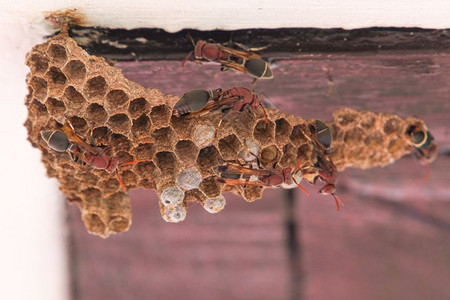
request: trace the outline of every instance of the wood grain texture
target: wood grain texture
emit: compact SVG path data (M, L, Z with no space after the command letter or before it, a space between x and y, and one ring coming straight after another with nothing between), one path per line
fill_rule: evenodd
M449 101L450 57L445 52L395 51L368 54L342 53L333 55L319 54L278 61L273 67L276 79L258 82L257 90L268 95L267 101L282 110L310 118L330 119L332 111L342 106L379 112L386 111L405 116L415 114L425 119L441 147L441 155L431 166L429 181L424 180L426 170L409 155L391 166L363 171L350 168L339 175L338 190L347 205L337 214L332 199L317 194L318 187L307 186L312 196L307 198L297 194L294 221L302 226L296 235L300 245L301 263L293 272L284 243L282 195L275 190L267 191L264 198L250 205L230 197L225 211L213 217L194 205L186 222L176 225L166 224L160 219L155 195L146 191L133 191L134 223L129 233L103 241L88 235L79 221L78 212L72 208L71 215L75 216L71 222L78 255L78 288L82 299L105 297L120 299L126 296L169 299L213 297L217 299L241 298L246 299L293 299L300 294L306 299L396 299L406 297L410 299L444 299L449 297L446 280L449 276L450 191L449 186L450 112ZM192 63L181 69L179 61L154 61L150 62L122 62L118 64L127 78L146 86L157 86L166 94L180 95L193 88L213 89L218 87L251 84L249 79L235 72L220 73L216 64L197 65ZM328 80L325 68L330 70L334 84L332 95L327 98ZM300 293L289 285L302 277Z

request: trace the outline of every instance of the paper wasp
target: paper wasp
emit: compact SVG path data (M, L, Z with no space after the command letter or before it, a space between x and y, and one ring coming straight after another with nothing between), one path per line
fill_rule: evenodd
M339 201L343 206L344 204L343 200L339 196L335 194L336 191L337 169L331 160L329 155L333 153L333 150L331 146L332 142L332 134L330 128L324 123L318 120L315 120L314 124L309 124L309 128L311 133L311 139L305 133L304 136L309 139L316 152L316 163L311 167L318 171L318 175L313 179L313 185L319 179L327 184L318 191L321 193L327 195L332 195L335 201L338 212L340 210ZM300 168L300 162L294 170L294 175Z
M41 136L48 146L51 149L58 152L67 152L73 161L77 163L89 164L91 166L96 169L103 170L109 173L115 172L123 189L127 190L118 172L118 167L128 165L135 164L142 161L135 161L119 164L119 158L115 156L109 156L105 153L111 149L108 147L104 148L92 146L77 134L75 132L72 126L65 125L61 125L59 129L49 131L43 130L40 132Z
M269 79L273 78L273 74L270 68L269 63L263 60L260 55L254 53L246 50L250 50L252 49L238 43L233 43L244 50L241 50L230 48L217 43L210 43L200 39L196 44L189 34L188 36L194 47L194 50L190 52L182 62L182 66L184 66L187 60L194 54L195 60L205 60L220 63L222 67L221 70L234 69L248 74L254 78L253 85L255 84L258 79Z
M226 113L232 110L242 112L245 106L248 105L251 109L255 110L259 107L262 108L265 118L266 125L268 122L267 112L262 104L260 97L255 93L244 87L234 87L227 90L218 89L209 91L203 90L193 90L184 94L176 104L173 109L173 115L177 116L189 114L189 115L204 114L220 109L222 112Z

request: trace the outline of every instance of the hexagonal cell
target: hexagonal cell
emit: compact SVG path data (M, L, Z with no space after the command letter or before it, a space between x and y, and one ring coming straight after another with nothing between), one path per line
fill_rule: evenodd
M353 111L348 111L346 110L341 112L337 118L337 123L341 126L346 126L357 121L358 116L357 112Z
M52 116L59 116L63 115L66 109L64 103L61 101L57 99L49 97L46 101L45 103L48 109L48 110Z
M214 214L219 212L223 210L226 204L226 200L225 200L224 196L220 195L220 196L216 198L208 199L203 203L203 208L208 212Z
M51 67L46 74L46 76L49 80L50 83L54 85L59 85L61 86L66 84L67 79L66 77L59 68L55 67Z
M230 160L235 159L237 154L240 150L242 145L241 144L238 138L233 134L221 139L220 139L218 144L220 153L225 160Z
M71 61L67 63L63 70L66 75L67 75L70 82L79 83L83 82L86 76L86 68L84 64L84 63L79 60L71 60Z
M186 215L187 211L185 207L181 205L177 205L179 206L167 206L162 209L161 214L162 212L162 217L166 222L177 223L183 221L186 217Z
M245 142L244 149L239 153L239 157L240 157L245 160L243 161L250 162L255 161L256 157L259 155L260 147L254 140L250 139L245 139L244 144Z
M125 114L119 114L111 116L107 122L108 127L114 132L117 133L125 133L125 134L129 132L131 127L131 121L127 115Z
M383 129L384 133L388 135L393 134L401 134L403 126L402 128L403 123L402 120L396 117L393 117L388 120L385 123L383 127Z
M61 65L65 63L67 59L67 53L65 48L64 47L64 46L57 44L51 44L49 47L47 52L53 62Z
M139 98L132 100L128 109L128 111L131 117L134 119L142 115L142 114L146 114L149 112L149 108L150 106L148 101L144 98Z
M36 99L32 101L29 107L29 110L35 115L37 119L44 118L48 118L48 114L47 107L43 104L37 100Z
M134 174L134 172L130 170L127 170L123 171L119 171L120 176L124 184L127 188L128 189L136 188L139 180L136 174Z
M197 163L201 171L204 175L213 175L214 173L212 169L213 167L218 165L221 160L220 154L219 153L217 149L213 146L211 146L201 149L197 159Z
M89 130L87 122L82 118L74 116L69 118L70 123L71 123L74 128L75 132L78 134L84 134Z
M354 162L363 161L365 157L365 154L364 147L354 147L356 148L349 149L346 154L347 161L348 160Z
M142 179L152 179L152 183L154 184L154 179L158 178L161 175L159 171L154 163L150 161L145 161L147 162L141 162L137 164L134 168L135 171L138 176Z
M188 140L181 140L176 144L175 148L175 152L181 162L187 163L196 159L199 151L197 147L194 144L194 143Z
M139 187L145 189L156 189L156 183L154 178L144 178L146 179L141 179L139 182Z
M345 159L345 155L344 151L345 145L342 143L336 143L333 150L334 150L332 157L333 162L338 166L338 163L342 162L345 163L344 161Z
M291 143L287 144L283 147L283 155L280 161L280 166L283 168L289 167L293 168L297 165L299 161L297 161L297 148L290 144Z
M198 189L193 189L185 192L184 204L185 203L188 205L195 203L202 203L206 200L206 196Z
M394 139L390 141L387 149L389 152L389 153L393 154L397 153L403 149L405 149L409 148L408 144L406 143L404 139L398 138L399 139Z
M276 126L275 127L275 136L277 141L281 140L286 139L289 137L291 130L291 125L283 118L281 118L275 121Z
M120 188L121 188L120 185L119 181L115 178L111 177L113 178L107 178L100 181L97 186L101 190L103 194L109 194L115 192Z
M171 126L175 132L176 132L178 137L181 139L191 139L194 131L194 127L196 122L193 119L186 116L176 117L177 116L172 116L170 122L171 122Z
M75 173L75 167L72 165L67 163L63 163L61 164L62 174L63 172L65 177L66 175L67 174L71 174ZM93 175L94 176L95 176L97 180L98 182L98 180L97 176ZM96 182L97 181L94 181L94 185ZM86 181L90 181L89 179ZM79 185L79 182L78 183Z
M129 96L122 90L111 90L106 96L105 104L105 108L110 114L115 113L122 110L129 105Z
M174 206L182 204L184 199L185 193L179 188L175 186L173 186L167 188L163 190L160 196L161 202L164 206Z
M369 147L373 147L381 145L383 145L384 141L384 134L379 131L376 131L372 133L366 136L366 137L364 140L364 144Z
M108 224L108 228L112 231L118 233L126 231L130 227L131 223L131 221L127 218L120 216L116 216L112 218L111 218Z
M82 183L83 185L90 186L96 186L99 180L99 177L96 175L92 173L90 169L88 169L87 172L78 173L74 176L79 179L79 180L78 184Z
M80 113L80 110L83 110L87 103L86 99L82 96L82 94L77 91L73 86L69 86L65 91L63 96L62 99L65 103L68 110L72 110L75 113Z
M351 128L346 131L344 137L344 142L349 145L355 145L360 143L364 140L366 135L363 129L362 129L358 127L353 127L355 128Z
M86 113L86 116L85 116L88 122L93 126L97 126L102 125L106 122L107 118L107 113L104 108L100 105L96 103L93 103L88 106Z
M109 146L113 147L113 148L116 152L125 151L129 151L131 147L132 144L131 143L126 136L119 134L112 134L111 136L111 140L109 144Z
M39 54L33 53L29 59L29 63L32 73L44 73L48 68L48 59Z
M82 215L82 219L88 231L91 233L97 234L102 236L104 235L106 230L106 226L105 224L97 214L91 213L87 213Z
M375 114L371 112L362 112L361 115L360 125L363 129L368 130L370 130L375 127L376 121L377 119Z
M149 160L153 159L154 154L155 150L153 144L151 143L142 143L144 144L140 144L132 150L133 155L135 156L137 160Z
M175 141L175 135L173 131L170 127L165 127L156 130L152 132L152 136L154 139L156 144L160 147L171 147L171 146Z
M177 171L178 163L175 154L171 152L165 151L156 154L155 158L155 162L158 167L161 171L163 177L169 176L172 177Z
M252 202L254 201L262 198L262 193L263 195L264 188L259 186L248 186L244 188L243 187L243 192L242 197L248 202Z
M121 189L121 190L115 192L103 198L102 200L106 207L110 222L109 224L113 223L110 221L116 220L117 226L131 215L131 208L129 199L127 193Z
M98 146L103 145L107 145L111 136L111 131L105 126L101 127L99 127L94 129L92 132L92 136L91 136L94 142L94 144Z
M297 163L301 162L308 161L311 159L311 155L312 147L307 144L303 144L305 145L300 146L297 151Z
M29 84L31 87L33 91L33 97L34 97L40 101L43 102L47 96L48 91L47 88L47 83L43 78L39 77L33 76L30 81Z
M119 158L120 164L127 163L127 162L131 162L135 161L135 160L134 156L129 153L127 152L129 151L119 151L115 156ZM131 168L136 165L124 165L126 166L121 166L122 170L124 168L126 169Z
M185 169L181 170L177 178L177 184L181 189L185 190L189 190L197 188L200 184L202 180L202 177L198 171L194 168L188 168L190 169Z
M155 127L160 127L167 126L169 122L171 116L171 112L169 108L165 105L159 105L161 106L157 106L153 107L150 115L152 122L153 123Z
M207 197L214 198L218 197L221 193L221 188L220 184L216 181L216 176L212 176L205 178L201 183L199 188Z
M254 110L250 109L245 109L241 112L231 111L225 118L221 117L223 121L223 125L228 127L229 125L233 130L233 131L241 136L251 137L254 129L253 125L258 121L254 118L258 118L257 115L263 118L262 114L259 114L258 110ZM265 122L264 120L261 121Z
M141 117L133 121L133 124L131 130L133 135L137 141L150 141L150 133L151 123L149 117L142 113Z
M309 131L306 127L306 124L300 124L293 127L290 137L290 139L295 146L300 146L305 143L307 143L310 141L304 135L309 133Z
M200 126L196 126L194 133L193 140L196 145L200 148L206 147L211 145L215 138L216 133L216 129L212 126L208 125L198 125Z
M267 167L272 167L274 163L279 161L281 154L279 150L275 145L271 145L262 149L260 157L260 161L262 166L266 168Z
M91 207L99 207L101 204L102 196L102 192L98 189L93 187L89 187L81 191L81 193L83 201L84 206L88 209Z
M337 125L336 123L333 123L330 127L332 133L333 141L334 142L340 140L342 141L344 138L345 131L338 126Z
M254 129L253 134L254 139L260 142L262 146L272 142L275 134L275 126L273 122L269 121L267 125L264 120L259 120L261 121L258 121Z
M97 77L90 78L86 83L84 89L85 93L87 94L89 98L102 97L104 96L108 88L109 88L107 84L105 79L101 76L95 76Z

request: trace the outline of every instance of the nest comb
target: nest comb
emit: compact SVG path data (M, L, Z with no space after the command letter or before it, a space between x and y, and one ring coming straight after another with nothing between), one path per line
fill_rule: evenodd
M198 202L209 212L214 213L219 211L225 206L224 191L233 189L249 202L261 198L264 188L252 186L237 189L215 181L214 167L230 161L253 161L257 154L263 168L277 163L280 168L295 167L300 160L303 166L312 166L317 158L307 136L311 134L308 128L309 121L268 108L268 125L260 114L247 110L229 113L222 121L220 114L188 118L172 116L172 108L180 97L166 96L156 89L147 89L125 78L120 70L111 66L102 58L89 55L77 45L73 39L64 34L60 34L33 48L28 55L26 62L31 71L27 79L29 91L26 101L29 113L25 124L31 144L42 151L42 159L49 177L56 177L60 183L60 189L67 197L69 203L76 204L82 212L82 219L89 232L105 237L110 234L126 231L131 223L131 209L129 195L122 189L116 176L86 165L74 163L67 154L51 151L40 135L40 131L56 129L58 124L71 123L77 135L99 147L111 147L110 155L118 157L121 163L142 160L137 164L119 167L118 171L127 189L142 188L155 189L160 197L160 208L163 219L170 222L179 222L186 217L186 205L190 202ZM404 132L411 122L423 122L416 119L402 119L395 115L356 111L349 109L342 109L335 112L329 125L333 134L334 162L340 171L347 167L364 168L386 165L412 151L411 142Z

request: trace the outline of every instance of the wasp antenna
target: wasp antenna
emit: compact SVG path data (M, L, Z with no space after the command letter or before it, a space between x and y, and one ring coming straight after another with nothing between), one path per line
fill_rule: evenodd
M117 168L116 170L116 174L120 184L123 190L126 191L126 187L121 178L119 174Z
M342 206L346 206L345 205L342 199L342 198L337 195L333 193L334 194L330 194L333 196L336 203L337 209L338 212L340 209L338 201L339 199L339 203L340 202Z
M293 180L298 187L308 196L309 196L309 192L298 183L295 178L292 177Z
M187 36L194 47L196 46L195 42L189 32L187 35Z
M340 210L339 204L336 198L334 196L334 198L336 205L337 211L341 211Z

